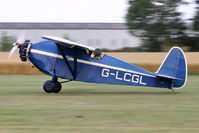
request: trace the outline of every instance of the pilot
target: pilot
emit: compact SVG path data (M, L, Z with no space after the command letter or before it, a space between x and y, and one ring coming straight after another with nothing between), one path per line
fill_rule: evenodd
M94 55L92 55L93 59L97 60L101 59L101 54L102 54L100 49L98 48L94 50L92 54Z

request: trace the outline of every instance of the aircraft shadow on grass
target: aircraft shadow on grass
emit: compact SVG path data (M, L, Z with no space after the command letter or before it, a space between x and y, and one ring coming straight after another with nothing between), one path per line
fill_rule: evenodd
M147 91L149 92L139 91L129 91L131 92L127 91L118 91L120 92L116 91L80 91L66 90L67 91L63 91L63 92L59 94L63 95L61 94L66 95L64 94L68 95L72 95L76 94L79 95L83 94L84 96L84 94L99 95L121 95L119 94L123 95L121 94L128 95L135 95L139 94L141 95L145 94L147 95L162 94L162 95L169 94L183 94L183 92L174 92L174 93L171 91L167 92L169 91L165 92L167 91L163 92L153 92Z
M167 95L180 94L184 94L184 92L174 91L176 92L168 91L139 91L124 91L126 90L122 91L95 91L97 90L93 91L92 89L88 89L84 90L84 89L79 90L75 89L70 89L66 90L68 89L65 90L58 94L61 95L67 95L67 96L71 95L75 96L73 95L157 95L155 94L162 95ZM42 94L41 91L30 91L32 92L25 91L21 92L20 91L16 92L10 92L6 94L12 94L10 93L14 94L19 95L17 94L22 95L34 95L32 96L37 95L41 95L46 94L44 93Z

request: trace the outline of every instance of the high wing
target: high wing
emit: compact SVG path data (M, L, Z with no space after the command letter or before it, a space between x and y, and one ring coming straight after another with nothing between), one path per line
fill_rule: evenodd
M71 48L75 47L83 49L88 49L86 50L94 51L95 49L91 47L81 44L74 42L61 38L53 36L51 36L45 35L47 36L42 36L42 38L52 41L54 41L56 44Z
M60 46L63 46L69 48L74 48L85 49L87 51L91 51L91 52L95 50L94 48L84 45L74 42L61 38L52 36L42 36L42 38L52 41L56 43L61 54L63 59L64 59L65 64L68 66L70 72L73 77L73 80L76 80L77 64L76 49L74 52L74 64L72 69L72 67L69 62L69 61L66 57L63 50Z

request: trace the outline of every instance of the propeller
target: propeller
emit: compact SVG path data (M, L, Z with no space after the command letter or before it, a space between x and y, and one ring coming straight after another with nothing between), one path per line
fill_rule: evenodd
M25 39L25 32L22 32L18 37L16 42L14 43L13 44L13 48L12 48L8 57L8 60L12 59L11 58L18 49L20 44L24 43Z

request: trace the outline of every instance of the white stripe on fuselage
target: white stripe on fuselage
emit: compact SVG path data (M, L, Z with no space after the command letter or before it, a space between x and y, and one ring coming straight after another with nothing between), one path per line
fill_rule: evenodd
M135 71L126 69L113 66L102 64L94 62L92 62L80 59L77 59L77 62L86 64L100 67L108 68L117 70L127 72L138 74L151 77L157 77L152 75L151 75L143 73L142 73ZM63 59L62 55L57 54L43 51L34 49L31 49L30 52L43 55L54 57L58 58ZM70 57L69 58L70 61L74 61L74 58Z

